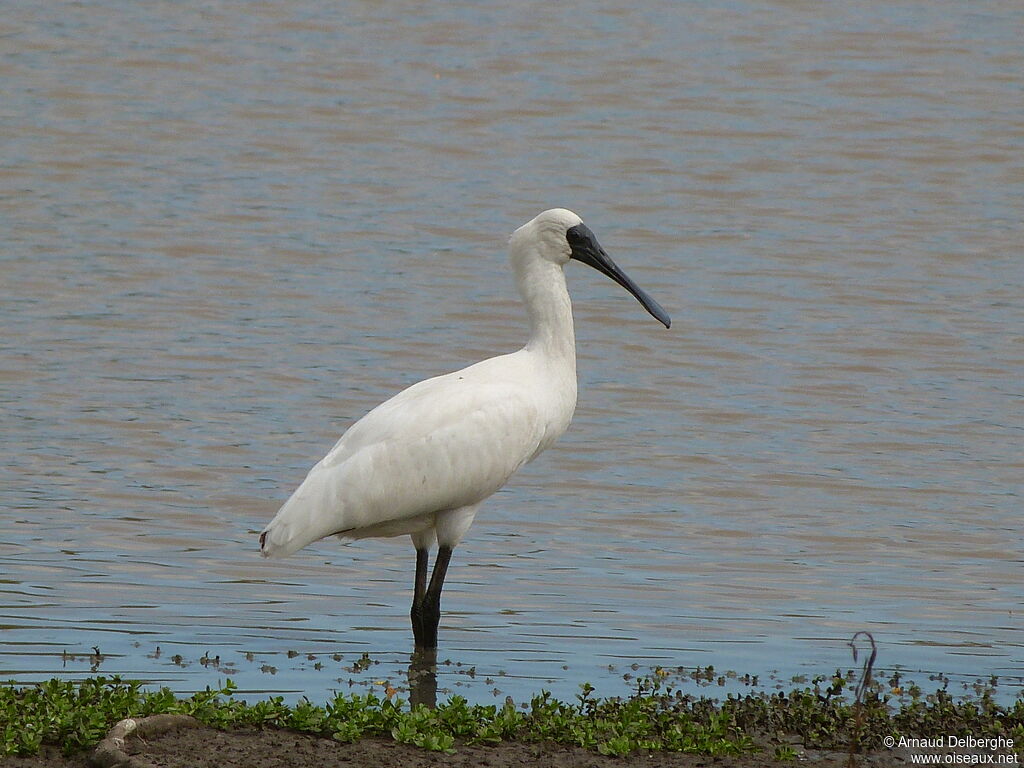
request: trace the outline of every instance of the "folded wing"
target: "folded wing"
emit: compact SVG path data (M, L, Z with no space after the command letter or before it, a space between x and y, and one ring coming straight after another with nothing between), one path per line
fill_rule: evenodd
M515 376L514 357L494 358L461 371L419 382L372 410L346 432L334 447L312 470L264 531L262 553L281 557L325 536L341 534L358 539L360 529L385 527L394 533L405 533L402 521L413 521L427 514L475 504L497 491L519 467L535 455L545 435L545 422L521 377Z

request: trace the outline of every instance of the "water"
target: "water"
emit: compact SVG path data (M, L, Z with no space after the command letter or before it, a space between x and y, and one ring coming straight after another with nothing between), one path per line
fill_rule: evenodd
M0 288L2 447L0 458L0 677L22 681L113 672L191 692L232 676L250 696L272 691L321 700L333 690L401 682L408 662L412 552L406 540L319 545L279 563L257 557L256 532L349 422L408 383L520 346L526 330L503 253L509 231L554 204L579 211L619 263L674 316L667 332L611 282L577 264L569 276L578 323L580 403L574 424L560 443L489 501L454 560L445 595L439 685L483 701L547 689L570 698L585 679L614 695L650 666L707 666L783 679L852 665L846 641L859 629L875 634L881 668L1020 681L1024 671L1021 507L1024 280L1020 199L1024 198L1023 11L1018 3L650 3L634 8L606 2L402 4L303 2L19 4L8 9L0 42Z

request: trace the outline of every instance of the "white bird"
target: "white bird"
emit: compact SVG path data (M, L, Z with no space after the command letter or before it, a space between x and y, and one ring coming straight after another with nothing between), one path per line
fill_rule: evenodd
M343 540L410 535L416 551L416 570L411 618L416 647L436 649L442 587L452 551L465 536L483 501L500 489L516 471L551 445L568 427L576 406L577 390L574 325L563 269L572 258L597 269L631 292L651 315L669 327L669 315L614 263L576 213L558 208L543 212L511 234L509 247L512 266L529 318L529 340L521 350L484 360L464 369L416 383L370 411L347 430L330 452L317 464L259 536L262 555L282 557L331 534ZM429 552L436 543L438 551L429 585L427 579Z

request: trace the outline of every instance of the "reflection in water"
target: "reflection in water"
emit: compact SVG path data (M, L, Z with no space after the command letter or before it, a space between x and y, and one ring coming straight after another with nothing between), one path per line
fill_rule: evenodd
M438 686L437 677L437 649L415 649L411 655L407 678L410 696L409 700L411 705L422 704L432 708L436 707Z
M527 331L504 256L506 233L544 208L565 204L601 230L603 245L676 316L678 329L649 341L632 301L585 268L567 270L576 319L581 402L567 435L484 506L449 573L436 689L490 700L548 690L570 700L585 679L609 695L628 689L632 663L812 674L849 664L848 637L865 629L878 641L876 668L1009 676L1024 670L1022 632L1021 427L1024 153L1020 94L1022 6L1017 0L847 3L645 2L507 3L344 3L310 0L138 3L102 0L83 4L9 3L4 6L0 250L0 678L88 675L95 645L105 654L98 670L195 691L231 676L242 690L322 699L347 687L368 654L370 683L408 672L408 542L321 543L280 564L260 560L254 537L310 466L365 411L415 381L521 345Z
M91 654L79 654L69 653L65 650L60 653L62 669L67 670L71 667L79 665L85 660L88 664L89 673L98 673L106 657L101 652L98 646L93 646Z

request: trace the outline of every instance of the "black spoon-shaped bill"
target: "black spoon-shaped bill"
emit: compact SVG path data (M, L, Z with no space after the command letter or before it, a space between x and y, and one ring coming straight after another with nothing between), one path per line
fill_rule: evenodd
M615 264L599 243L591 230L582 223L567 230L566 237L571 249L571 258L588 265L609 277L630 292L652 316L669 328L672 320L662 307Z

